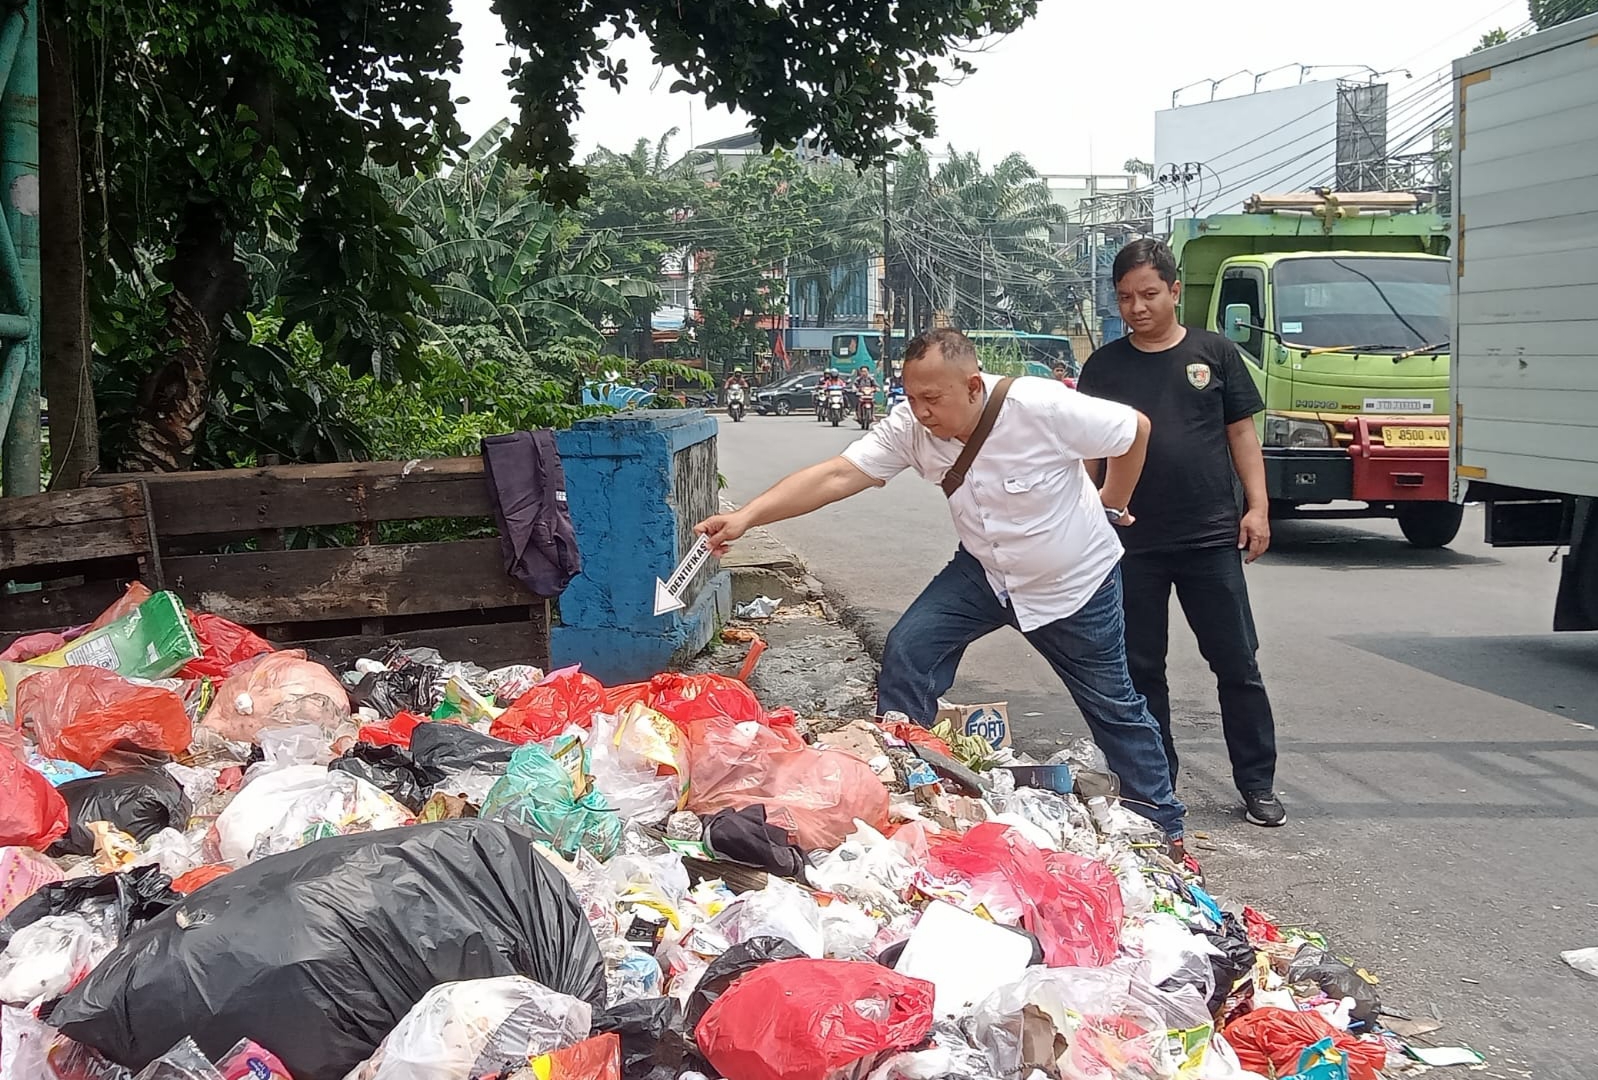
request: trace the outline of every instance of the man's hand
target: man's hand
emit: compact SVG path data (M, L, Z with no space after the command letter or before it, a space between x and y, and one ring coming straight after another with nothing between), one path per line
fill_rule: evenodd
M1136 520L1126 506L1113 506L1103 498L1103 493L1101 492L1101 502L1107 510L1116 510L1125 511L1118 517L1112 514L1105 515L1112 524L1118 527L1126 527L1132 525Z
M1269 549L1271 535L1268 510L1251 510L1244 514L1241 520L1237 548L1246 552L1244 559L1245 563L1252 563Z
M741 512L714 515L695 525L695 532L706 537L710 545L713 554L719 557L726 553L731 543L743 536L749 527Z

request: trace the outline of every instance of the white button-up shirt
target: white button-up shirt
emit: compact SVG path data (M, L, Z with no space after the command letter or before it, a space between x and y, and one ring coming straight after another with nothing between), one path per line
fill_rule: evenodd
M947 500L960 544L982 565L996 596L1012 605L1022 631L1029 631L1075 614L1089 601L1122 556L1122 546L1083 465L1084 461L1119 456L1128 450L1136 437L1136 411L1124 405L1083 395L1050 378L1023 377L1013 383L993 427L960 488ZM916 420L907 402L900 404L842 455L872 479L885 482L907 468L929 480L939 483L964 448L960 441L934 437ZM990 392L999 377L983 375Z

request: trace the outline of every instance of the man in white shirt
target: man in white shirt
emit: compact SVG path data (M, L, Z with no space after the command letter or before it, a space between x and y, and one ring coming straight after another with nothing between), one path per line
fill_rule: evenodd
M1058 673L1122 784L1128 807L1155 821L1175 841L1182 836L1184 808L1173 792L1160 730L1127 674L1119 569L1122 546L1111 523L1131 524L1126 508L1142 468L1149 435L1148 419L1125 405L1087 397L1050 379L1016 379L965 477L947 500L961 547L900 619L886 640L878 689L878 712L898 711L929 724L969 644L1004 626L1016 626ZM973 342L956 330L933 330L905 346L903 381L908 400L839 456L791 474L739 510L709 518L697 526L718 554L751 527L795 517L880 485L907 468L941 484L977 427L998 378L981 374ZM1089 480L1083 462L1106 459L1106 481L1098 491Z

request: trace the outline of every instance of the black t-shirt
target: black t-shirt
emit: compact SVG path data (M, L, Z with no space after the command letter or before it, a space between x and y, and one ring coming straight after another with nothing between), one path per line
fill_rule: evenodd
M1236 346L1219 334L1190 328L1181 342L1162 352L1145 352L1133 347L1129 336L1107 343L1095 352L1081 371L1078 391L1129 405L1150 417L1151 433L1147 462L1130 505L1136 523L1118 532L1129 552L1236 545L1239 509L1226 426L1258 413L1265 406Z

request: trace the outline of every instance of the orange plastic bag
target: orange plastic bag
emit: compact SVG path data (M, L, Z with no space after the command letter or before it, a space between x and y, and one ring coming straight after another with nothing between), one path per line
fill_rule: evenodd
M933 877L955 876L974 885L979 895L989 897L989 906L1019 911L1022 925L1040 940L1049 967L1098 967L1111 962L1118 950L1124 903L1116 877L1105 864L1065 852L1045 852L1032 845L1018 830L990 821L976 826L960 837L932 836L926 870Z
M307 660L303 649L266 653L239 667L222 683L201 725L234 742L256 742L262 729L312 724L331 734L350 719L348 693L335 675L320 664Z
M532 1058L528 1061L528 1069L535 1080L621 1080L621 1046L619 1036L613 1032L589 1038L568 1047Z
M260 654L273 651L272 645L247 628L215 615L190 613L189 619L204 652L201 657L191 661L179 672L178 677L186 679L196 679L204 677L225 678L235 666Z
M787 829L805 850L836 848L853 830L856 817L882 832L888 827L889 793L867 763L848 753L809 747L791 726L717 718L699 721L686 729L691 783L685 807L701 814L759 804L766 807L768 822Z
M572 725L588 729L596 712L609 712L610 706L605 689L599 681L572 667L551 674L541 683L530 689L493 721L488 733L493 737L520 744L552 738Z
M947 757L954 758L954 751L944 740L933 734L930 730L912 722L898 721L890 723L879 721L879 726L889 734L906 743L923 746Z
M106 753L124 743L143 751L177 755L186 751L192 740L192 726L181 699L174 692L158 687L138 685L113 672L97 667L77 666L42 670L22 681L16 692L17 723L32 730L45 757L68 760L92 769Z
M105 610L86 628L85 633L100 629L137 612L140 606L152 597L152 591L138 580L128 585L123 595Z
M1350 1080L1379 1080L1379 1074L1385 1063L1386 1052L1383 1045L1365 1042L1337 1029L1317 1013L1291 1011L1275 1006L1251 1011L1228 1024L1224 1031L1225 1039L1234 1049L1243 1068L1260 1074L1286 1076L1296 1072L1300 1056L1305 1049L1325 1038L1333 1038L1335 1047L1347 1055Z
M695 1028L695 1040L708 1061L723 1075L741 1080L824 1080L851 1064L884 1051L910 1048L922 1042L932 1027L933 985L871 963L800 958L768 962L739 977L708 1009Z
M63 798L44 776L24 762L10 739L0 741L0 846L30 848L42 851L66 832L69 824L67 807Z

